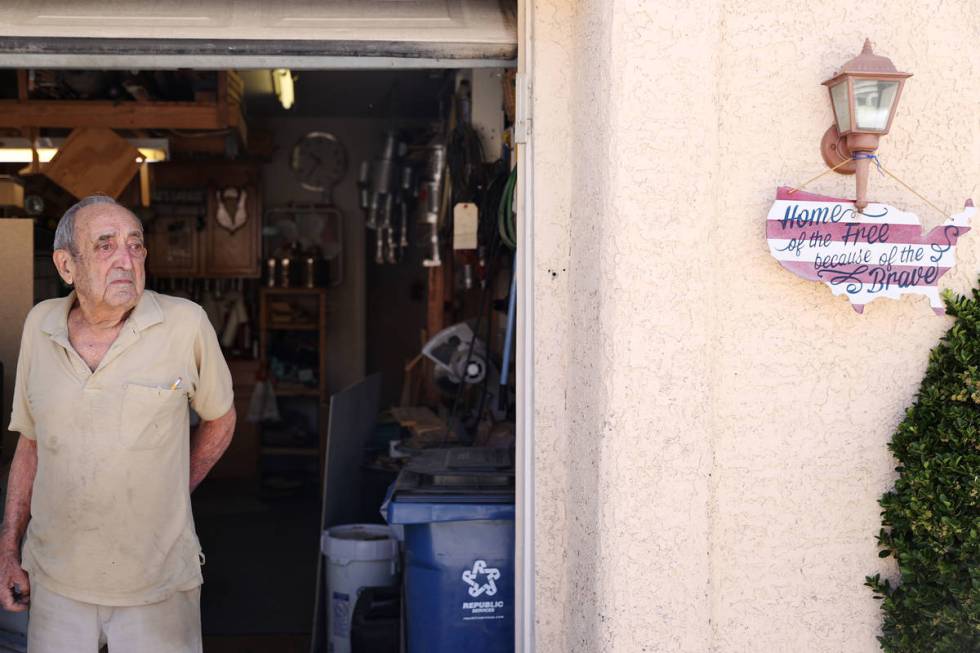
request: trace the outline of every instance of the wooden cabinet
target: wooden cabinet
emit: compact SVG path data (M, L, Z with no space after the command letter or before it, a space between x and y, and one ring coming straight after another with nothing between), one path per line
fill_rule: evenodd
M217 187L210 187L208 197L208 217L204 234L204 242L202 264L204 272L201 276L214 277L243 277L256 278L261 275L260 257L261 219L261 207L256 186L235 187L245 194L244 203L247 217L247 221L241 228L231 231L220 225L216 218L222 189ZM234 206L229 209L234 216Z
M192 162L173 162L154 164L153 218L145 226L148 252L147 271L156 277L260 278L262 204L259 195L258 170L256 164L217 161L208 163ZM222 226L217 217L221 200L220 193L229 187L245 194L243 205L247 218L244 224L233 230ZM238 205L232 201L226 209L233 217Z
M197 277L201 260L200 250L199 221L204 218L194 215L174 215L162 214L157 216L148 224L144 225L147 250L147 268L150 274L159 277Z

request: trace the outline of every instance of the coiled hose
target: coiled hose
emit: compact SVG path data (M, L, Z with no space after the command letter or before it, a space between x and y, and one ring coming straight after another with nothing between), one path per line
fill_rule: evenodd
M498 211L498 226L502 242L511 249L516 249L517 244L516 223L516 218L513 208L514 196L517 178L517 166L512 169L504 188Z

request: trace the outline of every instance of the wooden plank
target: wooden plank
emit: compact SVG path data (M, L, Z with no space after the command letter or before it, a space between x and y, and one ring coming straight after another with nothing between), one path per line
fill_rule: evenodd
M241 77L237 71L227 71L227 82L229 97L238 104L244 98L245 90L245 84Z
M113 130L105 128L74 129L51 161L42 166L42 174L79 199L95 193L104 193L114 198L120 195L138 171L137 158L139 154L137 149Z
M217 74L217 89L218 109L221 122L226 125L230 124L229 115L228 92L227 73L220 70Z
M222 112L217 104L203 104L183 102L134 102L43 100L1 100L0 105L0 128L19 128L26 127L49 128L105 127L117 129L172 129L195 130L223 129L229 127L229 120L222 120Z
M17 72L18 94L18 101L26 101L29 97L29 90L28 71L24 69L19 69Z
M452 268L451 259L448 261L444 260L443 265L428 268L428 284L426 330L426 339L431 338L445 328L446 322L446 301L447 293L451 293L451 287L447 287L447 268ZM433 361L424 358L422 362L423 392L423 399L428 402L437 402L441 393L435 383L434 366Z
M178 135L169 135L171 155L184 153L207 154L222 157L226 155L226 135L220 132L212 136L183 137ZM274 147L274 140L270 131L247 128L248 137L245 152L246 157L266 160L272 158ZM240 134L245 122L237 126ZM180 156L174 156L175 160Z
M426 327L430 337L443 329L445 321L445 272L442 266L428 268L427 322Z

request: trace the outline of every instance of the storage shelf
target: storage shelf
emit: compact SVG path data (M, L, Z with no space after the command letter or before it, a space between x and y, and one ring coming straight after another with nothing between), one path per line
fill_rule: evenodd
M286 287L288 288L263 286L259 289L262 294L275 295L318 295L326 293L326 288L316 287L312 288L300 287Z
M194 101L132 100L56 100L34 99L29 97L29 74L27 70L17 70L17 83L18 99L0 101L0 123L17 128L29 127L48 128L107 127L113 129L194 129L200 130L234 128L238 129L243 145L246 139L242 107L244 84L237 72L217 71L215 95L210 99L201 98Z
M275 395L279 397L321 397L321 391L317 388L303 388L291 387L282 389L274 388Z
M269 324L266 329L273 331L315 331L319 330L319 325L315 323L309 323L297 322L299 323L279 324Z
M319 459L319 477L322 486L323 480L323 462L324 453L328 388L326 382L326 339L327 291L323 288L308 288L294 287L288 288L262 287L259 293L259 319L260 353L263 365L268 369L271 339L280 340L284 338L273 334L294 332L293 336L285 335L285 339L299 339L308 345L312 338L301 337L298 333L317 334L317 362L314 373L318 383L312 386L299 383L295 376L291 381L281 380L273 386L277 398L297 398L296 403L303 403L306 409L313 408L315 413L316 431L319 442L290 446L288 440L283 447L267 445L260 448L260 457L281 457L283 462L290 458L305 465L308 459ZM278 304L285 303L295 307L290 313L297 313L295 322L272 321L274 305L278 314L286 314Z
M286 447L264 446L260 450L261 454L270 455L297 456L319 456L320 452L318 448L300 447Z

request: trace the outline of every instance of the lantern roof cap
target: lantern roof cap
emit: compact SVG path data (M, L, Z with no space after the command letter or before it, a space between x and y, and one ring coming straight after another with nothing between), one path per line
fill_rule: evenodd
M861 53L856 57L843 64L840 73L859 72L874 72L897 73L898 71L891 60L886 57L874 54L870 39L865 39L864 45Z
M850 74L877 75L906 78L912 74L898 71L892 61L887 57L874 54L870 39L865 39L864 45L860 54L845 63L829 82L834 81L841 76Z

